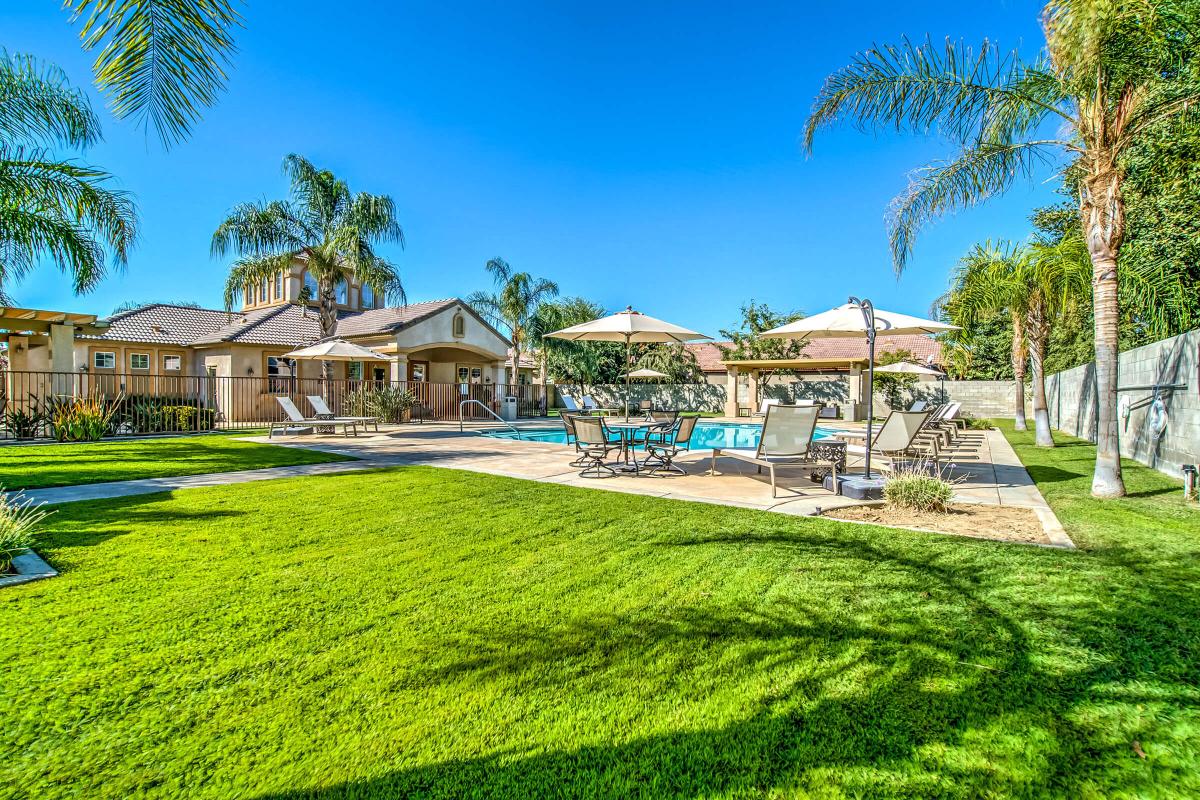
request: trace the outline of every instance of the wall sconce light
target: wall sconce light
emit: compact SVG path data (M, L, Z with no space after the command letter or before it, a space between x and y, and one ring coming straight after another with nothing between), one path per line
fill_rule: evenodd
M248 366L246 369L246 373L249 377L254 375L254 370L253 366Z
M19 354L25 352L25 346L23 342L18 342L15 346L14 352Z

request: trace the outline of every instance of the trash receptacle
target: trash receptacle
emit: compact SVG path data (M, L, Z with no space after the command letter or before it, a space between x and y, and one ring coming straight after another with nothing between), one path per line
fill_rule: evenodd
M501 407L501 417L507 421L516 421L518 414L517 410L518 404L518 399L514 396L506 396L502 398Z

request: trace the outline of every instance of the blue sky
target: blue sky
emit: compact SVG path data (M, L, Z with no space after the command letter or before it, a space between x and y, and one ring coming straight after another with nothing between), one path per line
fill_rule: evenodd
M123 300L191 300L219 308L226 263L209 257L209 239L226 211L238 201L283 196L282 157L296 151L347 179L353 189L393 195L409 246L386 251L399 266L411 301L461 295L489 286L482 265L494 255L615 311L627 305L713 335L737 322L739 305L750 299L815 314L856 294L871 296L880 307L921 314L944 288L953 261L978 239L1025 237L1029 210L1052 199L1053 183L1019 187L1003 199L940 222L921 237L910 269L897 282L888 256L884 211L912 168L951 151L940 141L907 136L872 137L846 127L821 136L811 159L802 154L798 138L813 97L825 77L865 46L912 37L983 39L1032 53L1040 44L1037 2L864 2L848 13L832 3L473 3L257 2L249 6L229 90L186 143L167 152L135 126L104 116L106 140L85 157L113 172L138 199L142 237L127 269L89 296L74 298L62 276L48 266L9 291L25 306L104 313ZM89 61L56 1L8 2L0 13L5 47L60 63L78 85L89 84Z

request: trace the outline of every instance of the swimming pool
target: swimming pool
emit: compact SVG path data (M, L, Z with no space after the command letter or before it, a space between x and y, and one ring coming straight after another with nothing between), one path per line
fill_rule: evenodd
M721 448L754 448L758 445L762 429L762 424L713 422L702 421L697 424L690 446L692 450ZM566 433L560 425L552 428L524 429L517 434L510 431L499 431L487 432L482 435L492 438L515 439L562 444L566 444ZM835 430L818 425L814 435L817 440L833 437Z

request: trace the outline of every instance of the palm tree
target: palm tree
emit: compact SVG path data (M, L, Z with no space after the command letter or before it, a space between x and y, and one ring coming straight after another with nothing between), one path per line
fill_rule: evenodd
M100 125L85 95L71 86L59 69L28 56L0 53L0 304L10 303L3 287L20 279L46 257L71 278L76 294L90 291L107 275L109 259L115 267L124 268L136 234L136 216L130 196L107 186L112 177L101 169L60 159L59 150L85 147L100 140Z
M977 53L949 41L942 50L929 43L878 47L859 54L851 64L830 76L817 97L803 137L809 152L816 132L840 120L852 120L864 129L903 129L947 135L961 148L956 158L924 167L896 200L890 214L891 244L897 272L905 268L917 231L930 220L957 209L974 205L1007 190L1020 177L1032 177L1043 164L1055 162L1069 167L1071 183L1077 187L1081 227L1092 265L1097 390L1099 394L1096 462L1091 493L1098 497L1117 497L1125 493L1120 467L1116 405L1119 307L1117 263L1125 229L1122 189L1124 156L1145 132L1179 118L1200 98L1189 95L1189 83L1171 80L1197 50L1197 32L1173 15L1166 2L1098 3L1093 0L1051 0L1043 13L1047 50L1029 63L1015 51L1002 58L987 41Z
M542 304L558 295L559 289L555 282L544 279L538 279L526 272L515 272L507 262L497 257L488 261L484 267L493 277L498 293L474 292L466 298L466 302L492 323L507 329L512 343L511 380L514 384L517 380L521 351L531 333L531 323Z
M243 24L235 0L69 0L61 4L70 10L71 21L79 24L83 49L90 51L100 49L93 66L97 86L109 97L111 108L118 119L131 118L154 130L165 147L185 139L205 108L213 106L228 77L225 71L236 48L232 32Z
M284 159L284 172L290 179L290 199L238 204L213 234L211 252L218 258L232 251L240 255L231 268L225 284L224 303L230 310L246 287L274 277L301 260L316 282L319 320L322 339L335 335L337 324L336 287L343 281L354 281L368 286L379 296L406 303L404 289L396 267L375 252L376 244L405 242L391 197L351 192L347 184L326 170L319 170L303 157L291 153ZM322 377L331 378L331 364L323 362Z
M583 298L571 297L542 302L538 307L527 329L527 342L538 351L542 384L552 377L557 381L568 381L583 384L594 383L599 374L600 351L604 346L612 347L611 343L572 341L545 336L552 332L604 317L604 308Z
M1045 359L1054 320L1062 318L1074 305L1087 301L1089 271L1087 254L1079 240L1067 240L1060 243L1039 243L1028 246L994 246L989 243L976 246L961 259L952 279L952 289L938 303L943 314L965 331L986 320L1005 313L1013 328L1012 359L1015 394L1015 427L1026 430L1024 387L1027 363L1031 366L1036 443L1041 446L1054 446L1045 391Z

